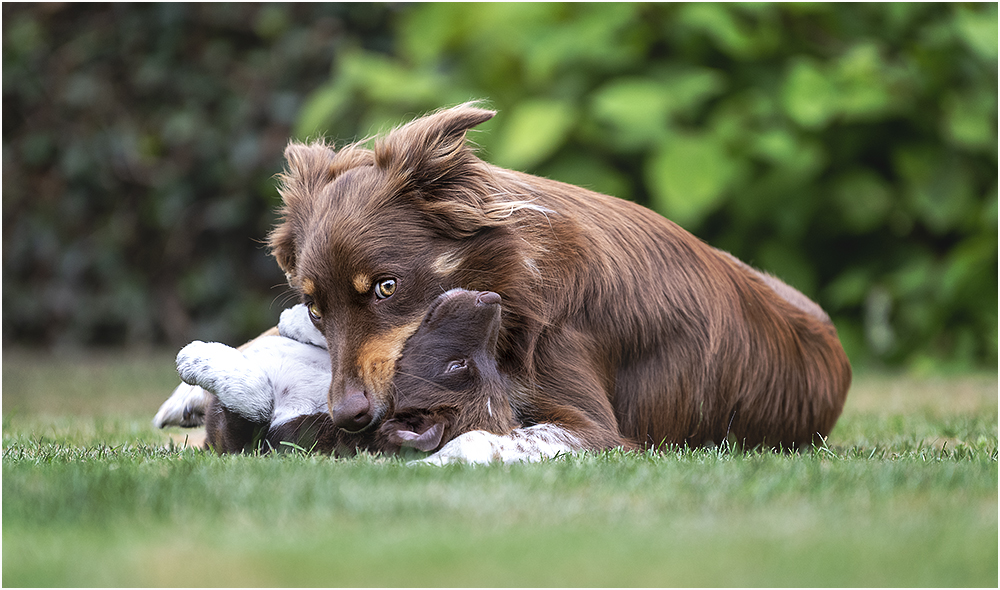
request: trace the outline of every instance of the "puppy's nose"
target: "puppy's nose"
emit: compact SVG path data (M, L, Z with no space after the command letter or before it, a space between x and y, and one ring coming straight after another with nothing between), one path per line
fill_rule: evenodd
M476 300L477 305L488 305L497 304L501 303L501 296L494 292L489 291L485 291L478 294Z
M335 426L351 432L359 431L367 427L371 422L373 418L370 401L363 391L350 392L347 397L339 404L330 410L330 415Z

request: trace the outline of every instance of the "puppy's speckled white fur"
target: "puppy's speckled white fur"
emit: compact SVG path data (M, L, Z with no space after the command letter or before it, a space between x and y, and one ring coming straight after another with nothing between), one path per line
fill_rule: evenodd
M204 424L204 417L211 394L200 387L181 382L174 390L169 398L162 404L153 420L153 424L158 428L163 428L169 426L194 427Z
M499 435L483 431L473 431L462 434L449 442L436 453L424 459L412 462L418 464L426 464L441 465L453 463L485 464L493 462L514 463L519 462L534 462L563 453L572 452L583 448L578 439L566 430L554 424L540 424L529 427L516 429L505 435Z
M177 355L177 369L183 381L214 393L224 407L255 423L269 423L274 427L301 415L327 412L327 393L331 377L330 362L323 336L312 324L304 304L283 311L278 327L280 335L261 337L243 351L218 343L193 342L182 349Z
M307 307L303 304L298 304L281 312L278 329L280 335L302 343L309 344L323 349L327 349L327 343L322 333L318 330L310 319Z

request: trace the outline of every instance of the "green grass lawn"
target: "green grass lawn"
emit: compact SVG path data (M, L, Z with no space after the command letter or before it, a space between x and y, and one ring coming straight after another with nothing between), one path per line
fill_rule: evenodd
M176 382L170 355L52 358L5 350L3 368L3 586L997 586L998 565L997 374L921 378L877 375L858 375L842 418L824 447L798 454L732 453L722 449L677 451L658 454L588 453L530 465L475 467L410 467L400 460L368 456L347 460L292 454L261 457L218 457L182 446L184 431L154 431L150 419Z

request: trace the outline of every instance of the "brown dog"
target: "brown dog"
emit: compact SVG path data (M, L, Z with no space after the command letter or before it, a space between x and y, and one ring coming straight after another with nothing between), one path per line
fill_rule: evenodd
M465 132L496 113L466 104L415 120L376 141L371 150L358 143L336 151L322 143L289 145L285 153L288 164L282 179L283 219L270 236L271 250L328 341L333 374L328 401L333 424L353 432L377 426L392 405L392 385L403 344L416 330L429 304L441 292L458 287L499 293L505 302L497 353L500 370L510 382L510 397L517 419L566 449L717 443L728 438L744 445L798 446L830 433L842 409L850 382L850 367L831 321L817 305L792 288L707 245L672 222L638 205L573 186L493 166L478 159L465 143ZM450 460L463 460L462 436L445 447Z

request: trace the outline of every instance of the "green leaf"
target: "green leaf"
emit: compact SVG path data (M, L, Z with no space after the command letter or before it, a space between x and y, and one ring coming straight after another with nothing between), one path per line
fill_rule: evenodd
M725 77L719 72L709 68L696 68L684 67L663 69L651 76L643 77L626 77L615 79L595 91L591 99L591 108L596 119L611 126L615 133L614 139L626 149L641 147L663 140L671 119L681 115L690 115L708 99L720 93L725 88Z
M953 143L963 147L975 149L997 149L997 125L996 121L997 97L994 89L993 93L986 91L973 94L967 91L962 93L952 92L943 101L944 116L943 121L944 133Z
M726 189L738 167L713 135L688 135L679 137L668 142L646 162L646 177L650 187L653 208L683 226L693 228L720 205Z
M783 104L789 117L803 127L813 130L822 128L835 118L851 121L864 121L877 120L889 112L909 105L912 101L911 74L904 68L892 64L874 42L862 41L853 46L839 58L822 63L808 57L794 59L786 77L783 90Z
M948 254L947 263L942 277L941 286L944 296L951 300L964 298L968 304L996 308L997 286L997 276L996 272L998 251L996 235L980 235L965 239Z
M631 41L626 33L636 26L637 6L629 3L582 3L570 5L568 17L554 23L528 42L528 48L523 52L525 63L525 79L531 84L550 84L557 78L556 73L574 68L592 73L603 71L621 71L640 58L642 48Z
M752 153L775 165L784 175L796 177L808 177L817 172L826 161L826 156L821 145L813 140L803 139L795 133L780 127L770 127L750 136Z
M655 77L659 79L669 98L667 105L673 115L689 115L708 99L719 94L725 89L726 81L724 74L717 70L705 67L693 67L686 66L667 68L655 73Z
M406 105L422 107L437 100L446 82L441 75L429 69L417 69L409 67L400 61L372 53L355 53L352 58L346 61L343 75L359 87L369 99L378 103L387 103L395 105Z
M852 119L873 118L889 109L894 101L888 85L892 80L891 73L884 63L884 59L875 44L864 42L852 48L835 64L834 75L836 80L835 91L835 104L837 110Z
M320 87L309 96L300 111L292 134L301 141L326 134L336 123L342 114L350 99L350 90L335 80Z
M940 234L959 228L972 212L975 198L971 173L965 161L938 148L928 146L899 149L894 156L895 168L905 181L905 193L910 207L931 231Z
M820 66L809 58L802 58L794 61L786 77L782 95L785 110L789 117L801 126L811 130L823 127L834 116L836 109L836 97L834 85L821 70Z
M557 151L564 143L576 119L576 110L574 106L564 101L547 99L535 99L521 102L511 110L506 121L501 124L494 159L498 165L521 170L529 169L543 161Z
M985 3L974 8L963 6L958 9L955 20L955 25L961 37L970 48L983 59L995 62L998 60L998 15L996 3Z
M678 19L685 25L695 30L701 30L716 42L717 46L730 55L749 58L756 52L753 41L747 32L734 17L729 6L723 4L709 3L692 3L684 4Z
M857 169L845 173L838 178L833 190L833 194L849 229L855 233L865 233L882 226L893 207L893 197L890 186L877 174L867 169Z
M611 126L614 135L624 147L638 147L661 139L665 131L671 98L665 86L660 82L644 78L621 78L612 81L596 91L591 98L591 109L596 119Z
M399 31L399 44L402 49L401 53L418 64L426 64L441 56L447 47L462 35L468 28L465 21L466 11L455 10L455 6L444 3L428 3L421 6L419 10L412 10L403 15Z

